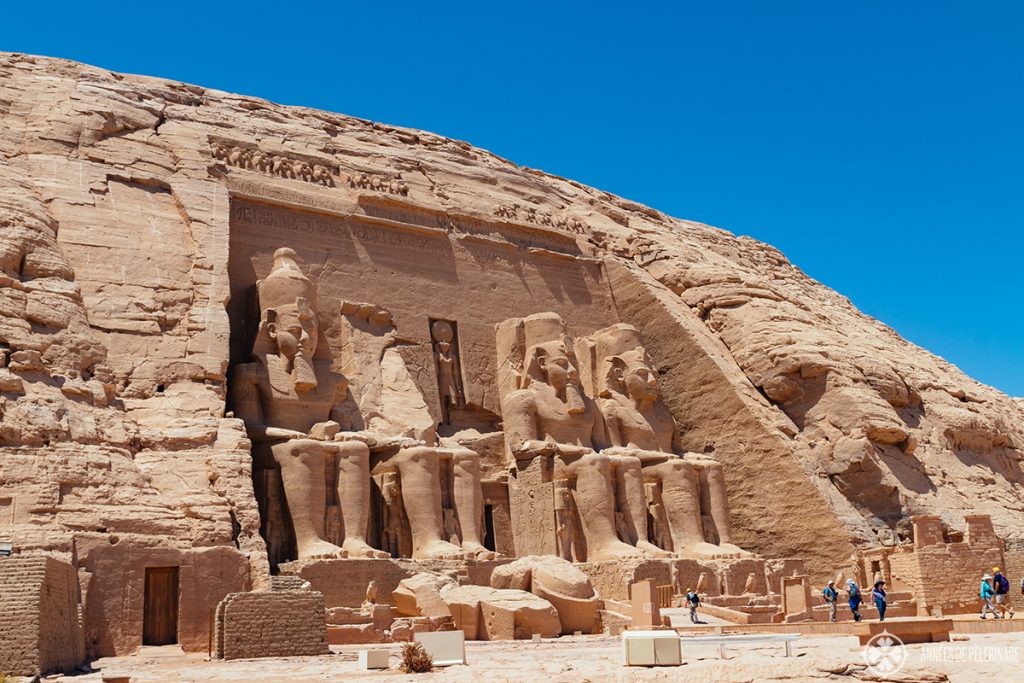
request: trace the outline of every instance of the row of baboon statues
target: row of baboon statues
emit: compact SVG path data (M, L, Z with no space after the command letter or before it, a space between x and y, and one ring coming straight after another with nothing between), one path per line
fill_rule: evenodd
M659 393L658 379L635 328L620 323L573 343L556 313L546 313L503 322L497 326L499 372L512 379L501 382L501 411L510 465L526 468L538 458L548 465L552 518L539 525L557 537L557 553L568 559L598 561L634 557L737 556L745 553L732 544L721 464L707 457L681 453L678 430ZM466 448L448 448L400 437L345 430L348 389L346 378L331 369L330 361L314 357L320 334L315 286L302 272L293 249L277 249L271 273L257 283L260 323L250 360L235 367L229 389L234 413L243 419L253 446L254 468L278 468L298 559L326 556L384 557L389 555L366 541L371 511L371 476L396 482L411 540L411 557L419 559L493 558L483 544L483 505L479 454ZM327 499L335 500L341 521L340 546L327 540ZM451 476L450 509L442 506L442 470ZM586 377L580 377L578 357L586 353Z
M226 145L222 143L212 143L211 150L213 158L235 167L264 173L284 178L301 180L331 187L335 186L334 173L326 166L297 159L293 159L277 154L269 154L253 148Z
M215 141L211 146L211 155L215 159L233 167L254 171L288 179L295 179L330 187L336 186L335 173L328 166L261 151L250 147L228 145ZM365 189L392 194L405 195L409 193L409 185L400 178L385 178L364 172L347 175L348 186L354 189Z

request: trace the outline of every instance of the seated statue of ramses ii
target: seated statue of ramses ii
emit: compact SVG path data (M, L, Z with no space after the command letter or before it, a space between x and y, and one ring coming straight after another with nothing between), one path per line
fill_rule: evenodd
M516 347L523 356L516 388L500 400L509 453L518 461L539 457L555 458L554 479L565 481L570 489L585 541L587 561L601 561L639 557L732 557L747 554L730 544L728 510L720 464L709 458L693 455L681 456L675 422L659 397L657 381L635 329L624 325L605 329L575 345L566 334L563 321L555 313L543 313L499 324L499 336L516 328L517 344L499 343L499 350ZM603 379L597 402L583 391L577 350L586 355L588 375L593 379L596 368ZM648 527L649 512L665 533L657 533ZM703 517L711 518L714 534L705 533ZM560 553L567 557L569 544L559 540ZM510 364L508 359L499 358L499 366Z
M404 438L343 429L346 424L348 385L346 378L332 369L329 354L322 358L315 285L300 269L295 252L283 247L275 252L272 271L256 284L261 318L251 360L234 368L229 389L232 408L245 423L255 460L263 465L279 468L299 560L317 557L384 557L388 554L370 546L367 541L370 512L371 453L375 462L374 473L396 471L401 483L402 498L411 531L414 559L488 556L480 541L483 512L478 455L468 449L445 449ZM445 539L438 463L451 459L454 472L454 501L461 530L461 548ZM343 541L340 547L326 540L327 487L337 481L333 495L340 509Z
M684 452L677 424L662 399L658 377L637 329L631 325L619 324L597 331L577 345L578 353L591 361L593 391L597 395L609 445L601 452L612 457L619 474L620 505L629 510L640 508L645 514L624 514L628 535L646 538L651 531L662 547L681 556L712 557L751 556L731 543L731 525L722 464L708 456ZM658 530L648 530L648 512Z

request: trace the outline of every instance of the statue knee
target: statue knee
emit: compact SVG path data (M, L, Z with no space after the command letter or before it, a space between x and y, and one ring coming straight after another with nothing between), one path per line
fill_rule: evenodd
M451 456L454 463L459 464L473 465L479 462L479 456L476 452L469 449L461 448L456 449L451 449Z
M400 450L396 457L399 462L405 462L422 463L428 459L437 457L436 449L424 446L413 446L415 447L404 448Z
M323 459L325 455L325 450L324 443L319 441L308 439L301 439L297 440L292 440L275 444L271 449L275 459L280 463L284 464L293 460L308 460L316 458Z
M369 448L365 443L358 441L345 441L343 442L331 442L331 447L340 457L348 459L369 458Z

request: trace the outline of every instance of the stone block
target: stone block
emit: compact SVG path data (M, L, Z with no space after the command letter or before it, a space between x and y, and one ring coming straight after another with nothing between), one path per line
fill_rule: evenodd
M390 653L386 650L360 650L358 656L359 668L362 670L377 670L389 668Z
M443 632L421 633L414 634L415 641L420 643L433 660L434 666L448 666L466 663L464 635L461 630Z
M623 656L625 666L679 666L682 662L679 636L674 630L654 631L630 631L622 633Z

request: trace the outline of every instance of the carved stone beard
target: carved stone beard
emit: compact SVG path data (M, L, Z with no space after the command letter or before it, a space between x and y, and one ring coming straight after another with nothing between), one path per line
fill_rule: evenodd
M574 383L569 383L565 389L565 401L569 414L581 414L585 412L585 405L579 388Z
M307 392L317 389L318 383L315 372L310 361L302 351L299 351L290 362L286 359L286 364L291 365L290 372L293 381L293 385L297 392Z

